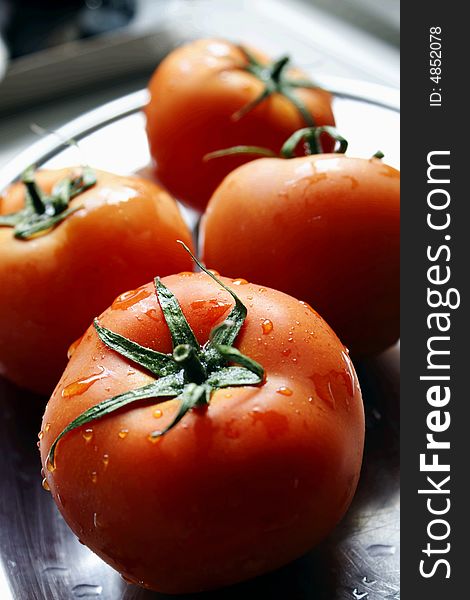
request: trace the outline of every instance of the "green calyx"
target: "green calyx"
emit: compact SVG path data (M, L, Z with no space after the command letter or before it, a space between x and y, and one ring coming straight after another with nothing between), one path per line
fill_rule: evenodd
M93 170L88 167L82 168L81 173L75 176L63 179L56 183L50 195L45 195L36 182L34 177L35 171L32 166L23 173L22 182L25 187L25 201L24 208L17 212L5 215L0 215L0 226L14 228L14 236L19 239L26 240L48 232L69 216L83 207L79 206L70 207L69 204L72 199L96 184L96 176Z
M217 158L233 155L244 154L249 154L263 157L286 158L284 159L294 158L298 146L302 141L305 156L323 153L323 146L321 140L322 134L326 134L335 141L335 148L333 152L343 154L347 151L348 143L346 139L338 133L335 127L331 126L320 126L303 128L294 132L286 141L281 148L279 155L267 148L261 147L241 145L219 150L209 153L204 156L204 162Z
M224 322L213 329L208 342L200 346L174 295L157 277L155 281L156 294L172 339L173 353L167 354L144 347L133 341L100 325L96 318L94 322L95 330L103 343L122 356L144 368L157 378L149 384L105 400L85 411L68 425L53 442L48 455L49 465L54 466L56 447L61 438L69 432L126 406L148 399L154 399L161 402L169 398L177 398L180 402L178 410L172 421L166 428L150 433L151 438L158 438L170 430L193 408L209 404L213 392L218 389L235 386L251 386L261 384L264 378L264 368L232 346L246 318L247 310L236 294L209 271L195 258L185 244L180 242L199 267L231 295L236 303Z
M286 74L286 68L290 60L289 56L284 56L279 59L268 64L263 64L243 46L239 46L239 48L246 58L247 62L242 68L253 75L261 81L264 85L262 92L253 100L245 105L231 117L235 120L239 120L274 93L279 93L289 100L296 108L305 122L305 125L314 126L315 124L313 117L305 105L296 93L296 89L301 88L315 89L320 87L311 81L307 80L291 78Z
M301 142L304 144L304 151L306 155L320 154L324 152L321 140L322 134L326 134L335 141L335 146L334 152L342 154L346 153L348 146L347 140L339 134L335 127L329 126L323 126L319 127L312 127L300 129L293 133L283 145L280 152L281 157L286 158L294 158L296 149Z

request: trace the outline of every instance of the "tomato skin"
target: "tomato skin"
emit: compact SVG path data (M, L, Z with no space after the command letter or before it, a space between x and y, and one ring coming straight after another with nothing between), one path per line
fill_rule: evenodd
M252 145L265 147L277 153L288 137L296 130L306 125L298 111L289 100L279 94L274 94L240 119L234 120L233 115L262 92L263 84L253 75L239 68L247 64L247 59L236 45L223 40L203 39L181 46L167 56L157 68L149 84L151 98L146 108L147 132L157 178L179 199L200 211L204 209L211 195L226 175L236 167L253 159L253 155L233 156L203 161L203 157L210 152L238 145ZM320 89L296 89L295 93L304 103L318 125L334 125L330 93ZM293 77L305 79L301 72L293 69L288 72ZM262 60L267 62L267 58L258 52L252 51ZM331 141L327 139L325 149L331 149Z
M375 354L396 342L399 336L399 172L376 159L365 160L334 154L290 159L261 159L243 166L226 177L211 199L202 223L202 251L205 264L230 276L239 273L262 284L281 290L311 304L331 326L355 358Z
M175 243L178 238L191 245L191 235L179 212L175 201L155 184L132 177L123 177L97 171L98 183L72 200L70 205L84 205L84 209L76 212L50 232L31 240L15 240L12 228L0 226L0 373L20 386L41 394L50 395L67 362L67 348L82 333L92 318L98 314L126 287L136 287L157 272L163 275L183 269L193 269L187 254ZM24 200L24 185L14 183L0 200L0 213L7 214L22 208ZM36 179L45 192L49 192L55 182L69 175L74 169L38 172Z
M360 470L364 436L364 420L360 389L351 363L337 337L314 311L285 294L251 284L235 285L225 278L248 308L248 315L235 346L265 366L266 383L257 387L229 388L216 391L208 408L193 410L156 444L147 439L151 431L164 428L176 410L177 401L145 402L129 410L122 410L64 436L57 446L55 470L49 471L46 464L47 453L56 436L82 411L106 398L147 383L150 376L103 345L91 327L75 351L60 382L50 400L43 419L40 444L41 458L49 487L62 515L81 541L130 580L164 593L192 592L224 586L276 568L307 551L325 537L343 515L354 494ZM225 318L232 305L230 296L204 274L179 274L162 279L164 284L174 292L200 343L206 342L211 329ZM142 287L126 310L108 309L100 318L101 324L143 345L165 352L171 352L170 338L151 284ZM103 370L114 375L101 378L82 391L75 383ZM265 332L267 319L273 330ZM71 389L81 393L68 395Z

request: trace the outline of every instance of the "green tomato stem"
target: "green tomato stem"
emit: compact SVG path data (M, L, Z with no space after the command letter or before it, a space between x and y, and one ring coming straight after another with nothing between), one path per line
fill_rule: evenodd
M35 212L38 216L44 214L46 210L46 206L42 198L42 195L35 181L34 176L34 169L27 169L22 176L22 180L29 194L30 199Z
M186 383L194 383L198 385L202 384L207 379L207 374L205 369L195 351L193 347L188 344L180 344L173 349L173 358L179 366L183 367Z
M290 60L289 56L284 56L268 64L264 64L261 62L243 46L239 46L247 61L241 68L251 74L264 84L262 91L258 96L243 106L232 115L232 119L236 121L240 119L250 112L274 93L282 95L292 103L298 111L305 125L311 126L315 125L314 119L307 107L296 93L296 90L302 87L309 89L314 89L318 87L314 82L302 80L302 81L289 78L286 74L286 68Z

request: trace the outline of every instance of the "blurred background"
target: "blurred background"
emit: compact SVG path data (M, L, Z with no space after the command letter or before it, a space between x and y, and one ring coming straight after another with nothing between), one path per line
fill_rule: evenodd
M29 125L35 122L48 129L56 129L71 119L107 101L144 87L153 69L167 52L184 41L203 36L219 36L254 44L274 56L288 52L298 65L321 81L322 76L338 76L397 88L399 84L399 0L240 0L0 0L0 167L36 138Z

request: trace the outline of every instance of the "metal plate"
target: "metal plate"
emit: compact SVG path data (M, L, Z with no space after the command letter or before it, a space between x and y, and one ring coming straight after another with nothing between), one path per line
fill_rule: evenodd
M229 600L246 596L269 600L394 600L399 599L399 459L398 440L399 350L396 346L376 359L357 365L366 406L367 432L363 470L357 494L347 515L328 539L319 547L300 559L275 572L223 590L184 598ZM124 582L119 575L78 542L59 514L50 496L41 489L40 464L36 443L45 400L26 393L0 378L0 600L65 600L79 598L99 600L163 600L166 596L146 591ZM33 163L41 166L58 167L85 162L98 168L121 173L148 173L149 156L141 109L147 98L146 91L139 91L89 113L63 127L57 134L45 137L25 151L0 172L0 189L18 177L24 168ZM373 85L360 85L355 82L330 80L327 87L336 90L334 107L339 131L350 140L349 154L367 157L379 149L385 153L387 162L397 167L399 163L399 116L396 96L393 91ZM62 141L73 138L80 141L80 149L63 146ZM193 227L196 215L185 209L185 216Z

